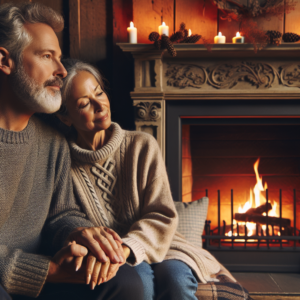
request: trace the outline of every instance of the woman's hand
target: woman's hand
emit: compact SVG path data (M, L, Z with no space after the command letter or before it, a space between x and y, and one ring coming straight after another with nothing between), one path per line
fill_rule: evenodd
M74 241L78 244L82 245L89 249L92 254L96 257L98 261L104 263L109 260L114 263L123 263L123 250L121 246L122 240L116 232L109 228L100 226L101 227L81 227L77 228L71 233L67 239L66 244ZM80 266L80 260L77 260L77 265ZM120 243L115 243L118 241ZM82 258L81 261L82 264Z
M119 263L113 263L110 261L103 263L96 260L96 257L91 254L89 254L87 258L86 275L86 284L90 284L90 288L93 290L95 286L108 281L114 277L119 269L119 267L123 265L130 254L130 250L127 246L123 245L121 245L119 241L115 241L117 242L119 248L122 249L123 262L118 264Z

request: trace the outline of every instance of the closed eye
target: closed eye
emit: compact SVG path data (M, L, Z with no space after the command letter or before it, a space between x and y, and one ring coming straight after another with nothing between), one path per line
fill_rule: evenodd
M79 106L79 109L82 109L88 106L90 102L87 102L87 103Z
M98 97L102 95L103 93L103 91L97 94Z

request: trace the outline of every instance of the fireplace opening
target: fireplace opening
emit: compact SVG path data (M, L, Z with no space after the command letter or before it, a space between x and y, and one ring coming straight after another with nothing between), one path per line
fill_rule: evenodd
M297 119L255 118L242 119L238 118L187 118L182 125L182 201L189 202L208 195L210 200L204 237L206 248L221 247L248 247L252 248L291 247L300 247L299 238L300 218L297 218L297 209L299 202L297 196L297 188L300 184L300 126Z
M195 200L207 195L209 199L207 220L203 236L203 247L207 249L223 264L231 271L288 272L300 272L300 238L299 234L300 226L299 205L300 201L300 101L244 101L217 101L168 101L167 106L167 152L166 161L174 200L187 202Z

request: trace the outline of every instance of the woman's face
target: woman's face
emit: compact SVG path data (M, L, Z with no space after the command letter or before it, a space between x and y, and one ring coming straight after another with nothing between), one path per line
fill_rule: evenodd
M70 123L68 125L73 125L77 131L96 132L107 129L111 124L111 119L110 104L107 96L102 90L100 85L92 74L86 71L81 71L74 77L69 96L66 102L66 107L68 112L66 117Z

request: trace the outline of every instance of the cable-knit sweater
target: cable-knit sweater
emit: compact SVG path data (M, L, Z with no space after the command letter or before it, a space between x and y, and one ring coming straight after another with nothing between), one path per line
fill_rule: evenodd
M157 142L151 135L140 132L133 132L122 130L118 124L112 123L110 128L111 136L108 142L99 150L93 151L80 148L75 142L74 138L69 139L72 161L72 176L75 194L88 218L96 225L106 226L115 230L122 238L124 243L132 250L133 257L127 261L132 265L136 265L144 261L151 263L161 262L165 259L175 259L183 261L193 269L199 281L204 283L215 280L212 275L220 271L220 265L211 254L201 248L196 247L186 241L183 236L176 232L178 218L171 194L165 165Z
M17 132L6 130L0 128L0 283L9 294L19 294L36 297L42 288L47 276L50 259L46 256L41 255L40 248L43 229L50 246L52 242L59 248L71 230L81 226L92 226L91 222L87 220L76 203L73 195L70 168L71 163L68 144L63 136L40 121L36 117L32 117L24 130Z

